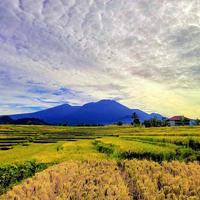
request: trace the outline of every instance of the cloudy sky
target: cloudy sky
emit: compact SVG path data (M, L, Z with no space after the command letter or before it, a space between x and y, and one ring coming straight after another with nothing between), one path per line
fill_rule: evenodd
M178 114L183 114L189 117L200 117L200 0L0 0L0 114L18 113L34 111L65 103L76 105L81 105L87 102L103 99L114 99L132 108L138 108L148 112L158 112L167 116Z

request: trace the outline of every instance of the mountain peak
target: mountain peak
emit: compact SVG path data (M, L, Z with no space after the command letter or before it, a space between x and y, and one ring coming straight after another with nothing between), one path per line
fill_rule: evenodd
M10 116L14 119L27 118L36 118L44 121L48 123L53 124L67 123L71 125L88 124L110 124L115 123L119 121L123 121L125 123L131 123L131 116L133 112L137 113L141 121L143 121L150 118L155 117L159 118L161 116L154 114L149 114L142 111L138 109L131 109L121 104L114 100L106 99L102 99L102 100L85 104L82 106L72 106L66 103L55 107L33 113L17 115Z
M108 99L104 99L100 100L96 103L101 102L113 102L118 103L114 100Z
M115 104L122 105L114 100L107 99L103 99L101 100L100 100L94 103L99 104Z

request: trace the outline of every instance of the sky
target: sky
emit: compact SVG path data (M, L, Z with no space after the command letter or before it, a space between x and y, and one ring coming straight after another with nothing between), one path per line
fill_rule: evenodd
M73 105L81 105L85 103L102 99L113 99L131 108L138 108L148 112L157 112L166 116L183 115L190 117L200 117L200 0L0 0L0 114L4 115L14 113L32 112L65 103Z

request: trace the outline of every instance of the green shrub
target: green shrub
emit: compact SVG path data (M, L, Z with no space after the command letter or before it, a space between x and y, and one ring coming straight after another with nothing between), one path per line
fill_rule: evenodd
M43 163L37 163L34 161L29 161L22 164L15 164L3 166L0 167L0 194L1 194L7 191L7 189L24 179L32 176L37 172L41 171L47 168L47 164Z
M97 151L102 152L100 153L104 153L108 155L109 155L113 154L115 149L114 150L114 145L110 144L106 144L99 141L94 141L93 143L95 146Z

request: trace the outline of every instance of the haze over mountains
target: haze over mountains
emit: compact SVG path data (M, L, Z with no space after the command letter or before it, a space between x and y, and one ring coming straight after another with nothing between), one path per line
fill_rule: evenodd
M138 109L131 109L113 100L102 100L97 102L88 103L82 106L73 106L66 104L58 106L37 112L33 113L11 115L12 119L17 120L15 119L30 118L36 118L44 121L50 124L61 124L66 123L70 125L91 124L89 125L96 124L110 124L115 123L119 121L126 123L131 123L131 116L133 112L136 112L141 122L142 121L155 117L160 120L163 117L159 114L155 113L149 114Z

